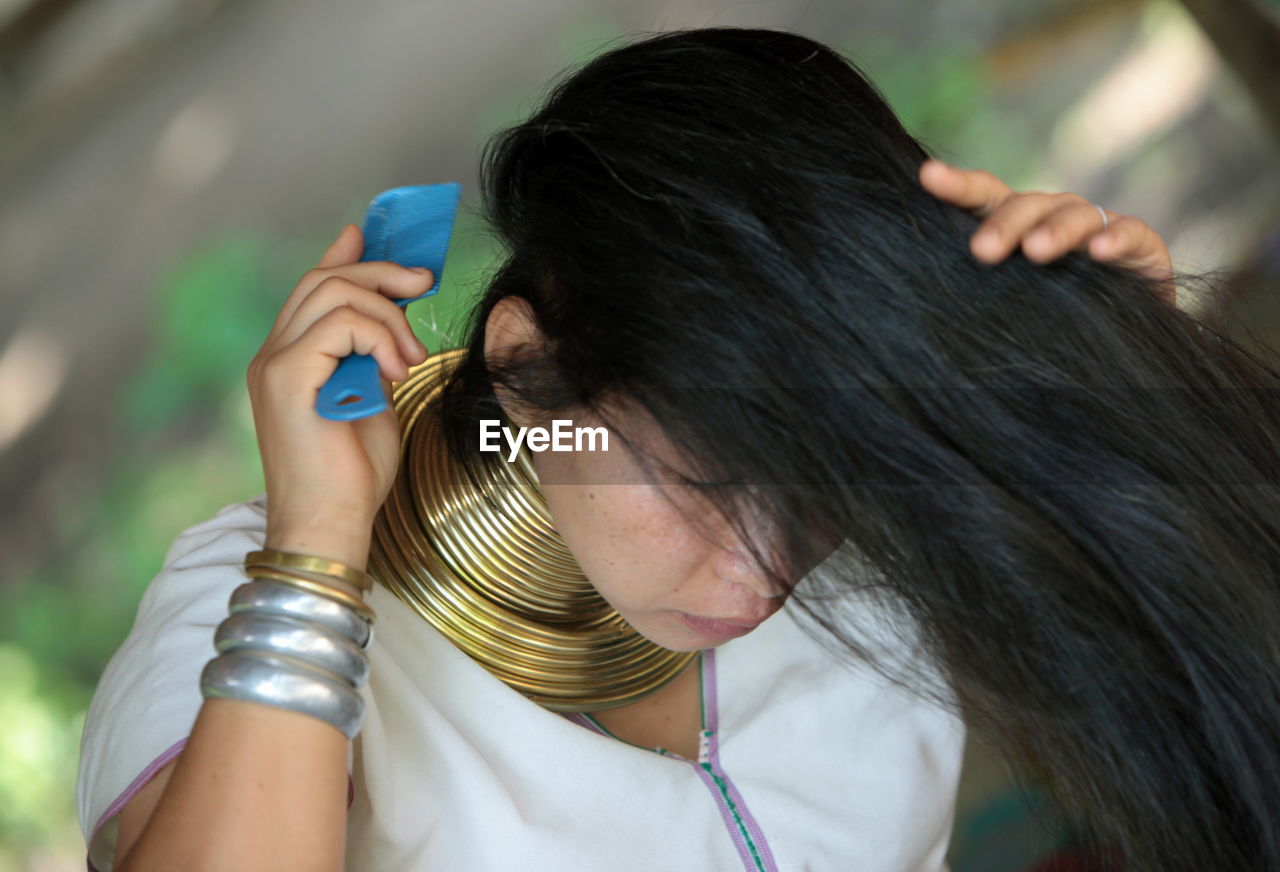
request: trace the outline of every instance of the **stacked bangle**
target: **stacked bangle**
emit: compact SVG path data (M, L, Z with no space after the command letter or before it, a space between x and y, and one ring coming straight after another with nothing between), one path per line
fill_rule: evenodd
M242 611L251 610L260 613L285 615L315 622L350 639L363 649L368 647L373 635L372 623L340 602L325 596L319 596L298 587L274 580L260 578L243 584L234 591L229 602L229 609L232 615Z
M282 569L295 569L330 577L354 586L363 594L368 594L372 589L373 584L371 576L367 573L333 560L270 549L248 552L245 559L245 567L264 566Z
M220 655L207 663L201 675L201 694L206 698L226 698L257 702L310 715L331 724L349 739L355 738L363 724L363 701L357 693L340 680L308 668L298 666L294 660L261 651L248 649L232 651Z
M213 642L218 655L206 664L200 682L202 696L246 700L301 712L328 722L350 739L357 735L363 723L363 702L358 692L370 675L366 650L372 640L375 612L362 601L362 592L371 589L372 581L367 574L333 560L268 550L247 553L244 570L253 580L239 586L229 598L229 615L217 628Z
M223 653L243 649L264 650L301 661L302 665L313 667L345 680L352 688L360 688L368 676L368 661L362 649L349 639L314 622L290 616L243 610L223 620L215 632L214 645L216 650Z
M298 588L329 598L346 606L371 622L376 619L376 613L368 605L363 602L355 588L337 581L316 582L298 574L275 568L256 567L246 571L253 577L277 580Z

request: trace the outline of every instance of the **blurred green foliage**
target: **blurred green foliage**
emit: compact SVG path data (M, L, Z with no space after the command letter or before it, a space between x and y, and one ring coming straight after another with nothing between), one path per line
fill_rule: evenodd
M267 241L249 234L229 234L193 252L156 285L151 299L152 343L148 357L134 381L124 389L121 423L129 433L139 436L168 428L190 411L214 400L234 384L237 371L243 380L244 369L269 330L282 301L280 259Z
M998 169L1001 179L1014 188L1018 188L1035 168L1038 151L1024 113L1005 110L992 99L993 89L985 74L985 59L981 47L950 43L908 53L883 42L858 36L832 45L860 67L894 109L908 131L939 159L968 168Z
M300 251L240 234L215 239L191 253L155 287L151 347L132 380L120 389L116 441L124 446L104 473L95 499L62 505L52 539L66 545L53 560L18 572L0 592L0 637L9 641L0 649L0 715L6 725L0 758L0 869L27 868L26 857L75 820L73 787L84 711L104 665L129 630L142 592L161 565L169 544L180 530L212 515L221 506L257 493L263 488L242 374L283 300L280 278L295 270Z

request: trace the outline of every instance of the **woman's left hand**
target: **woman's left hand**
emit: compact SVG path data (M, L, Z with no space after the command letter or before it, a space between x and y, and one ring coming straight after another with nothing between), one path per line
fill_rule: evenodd
M1072 250L1085 250L1095 260L1135 271L1142 276L1162 280L1161 297L1173 306L1177 303L1170 256L1162 237L1141 219L1106 210L1107 229L1097 205L1074 193L1016 193L988 171L958 169L935 159L927 159L920 168L921 185L938 198L985 218L971 239L970 250L978 260L991 264L998 263L1020 246L1025 257L1037 263L1047 263Z

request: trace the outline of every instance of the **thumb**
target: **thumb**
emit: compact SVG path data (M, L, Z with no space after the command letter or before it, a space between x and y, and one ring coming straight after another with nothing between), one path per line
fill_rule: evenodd
M326 268L340 266L358 262L363 252L363 235L360 229L351 223L347 223L326 251L317 264L317 268Z

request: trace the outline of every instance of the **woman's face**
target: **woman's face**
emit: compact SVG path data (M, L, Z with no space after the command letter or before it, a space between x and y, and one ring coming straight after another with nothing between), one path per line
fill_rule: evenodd
M648 481L639 462L614 432L609 433L608 451L528 451L555 526L593 587L640 633L665 649L688 651L712 647L746 634L780 608L786 596L772 586L745 546L689 488L670 481ZM646 454L683 474L688 472L670 450L657 425L640 411L610 410L609 415ZM519 300L507 298L494 309L487 326L486 356L528 339L531 325ZM599 420L572 418L569 428L603 426ZM763 554L770 554L768 536L764 532L755 544ZM535 424L522 419L504 406L513 425Z
M608 451L530 452L554 524L593 586L636 630L660 646L674 650L700 650L746 634L780 608L784 599L726 524L711 526L712 511L684 486L669 482L645 482L639 462L612 432ZM634 416L622 416L629 435L636 431ZM573 420L573 426L600 426L600 422ZM645 440L646 451L651 451L653 443Z

